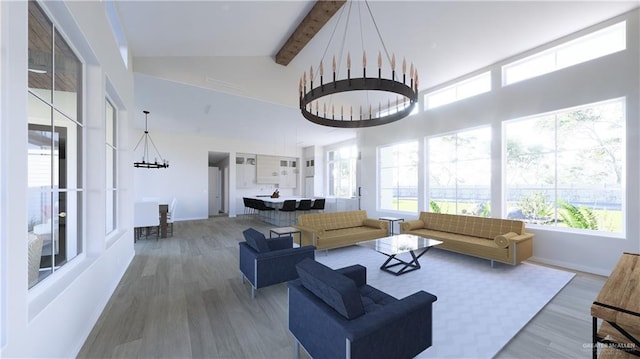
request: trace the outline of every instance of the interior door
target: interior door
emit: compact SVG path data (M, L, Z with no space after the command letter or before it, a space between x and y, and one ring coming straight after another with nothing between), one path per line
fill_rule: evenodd
M221 195L220 190L221 186L220 175L220 169L217 167L209 167L209 184L208 188L209 198L209 216L214 216L220 214L221 204Z
M305 190L304 195L307 197L312 197L315 195L314 192L314 177L305 177Z

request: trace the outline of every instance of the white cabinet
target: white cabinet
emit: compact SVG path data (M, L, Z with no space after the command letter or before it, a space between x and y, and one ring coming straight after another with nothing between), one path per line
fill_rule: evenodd
M263 155L257 155L256 161L257 183L264 184L278 184L280 188L296 188L297 186L299 169L297 160L293 158Z
M304 172L306 177L313 177L315 174L315 160L313 159L307 159L305 162L305 167Z
M284 158L280 160L280 179L279 186L282 188L297 188L298 175L299 169L298 171L297 160L290 158L288 159Z
M253 188L256 184L256 155L250 154L238 154L236 157L236 178L237 188Z
M280 158L275 156L261 155L257 155L256 160L257 183L264 184L280 184Z

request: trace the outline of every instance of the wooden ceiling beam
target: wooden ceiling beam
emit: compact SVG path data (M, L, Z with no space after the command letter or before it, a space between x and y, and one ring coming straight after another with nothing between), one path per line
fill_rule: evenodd
M318 0L278 52L275 58L275 62L286 67L293 59L344 4L347 0L332 1Z

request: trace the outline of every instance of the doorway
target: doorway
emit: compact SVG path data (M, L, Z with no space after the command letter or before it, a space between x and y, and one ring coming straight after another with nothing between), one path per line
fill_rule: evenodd
M214 152L210 151L208 154L208 213L209 217L224 215L228 215L229 202L228 197L229 189L228 178L230 158L229 153L221 152Z

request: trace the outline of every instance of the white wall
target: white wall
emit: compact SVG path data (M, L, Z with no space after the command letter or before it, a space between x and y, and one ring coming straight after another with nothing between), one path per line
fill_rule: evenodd
M119 174L121 207L118 217L120 230L107 238L105 234L105 218L104 199L105 193L104 100L108 89L118 104L121 129L119 135L124 144L118 159L129 163L127 130L130 125L129 109L133 107L133 76L125 67L107 21L102 2L47 2L43 7L51 16L86 65L83 117L85 122L85 150L84 207L85 225L83 230L84 252L30 290L27 289L27 170L26 166L27 136L27 2L0 2L0 28L2 51L0 57L1 112L0 131L0 186L2 190L0 217L0 261L2 280L0 287L0 303L2 316L0 320L0 357L72 357L76 355L127 267L134 254L131 227L132 202L128 200L133 184L130 167L122 167Z
M170 163L169 169L135 169L134 174L134 191L136 199L144 197L158 197L162 200L167 198L176 197L179 208L176 221L208 218L208 152L230 152L229 175L229 216L234 217L243 213L242 196L249 195L257 195L256 191L272 193L275 186L265 185L256 189L236 189L236 168L235 161L236 153L256 153L299 158L301 150L292 145L283 149L283 153L273 153L273 142L268 141L241 141L224 137L219 137L155 131L150 131L150 135L157 147ZM294 194L295 190L281 189L282 195ZM135 146L138 139L134 139L131 146Z
M639 10L614 20L627 19L628 50L505 87L500 87L500 62L479 71L493 70L493 91L409 117L392 124L360 131L358 138L358 147L362 154L361 166L362 206L373 216L398 214L378 210L376 200L377 187L376 170L376 152L378 146L410 140L418 140L420 144L420 154L424 154L424 141L426 137L483 125L491 125L494 133L492 176L492 210L496 216L501 212L501 157L499 141L502 121L604 100L626 96L627 101L626 214L626 238L612 238L599 235L584 235L541 229L527 228L536 235L534 241L534 260L584 271L608 275L623 251L640 252L640 205L640 142L638 138L640 113L639 88L640 84L639 65ZM424 186L419 187L419 208L426 209ZM420 167L419 183L425 183L424 168ZM408 219L416 218L418 213L402 214ZM424 155L422 159L420 166L424 166ZM550 48L556 42L544 46Z

